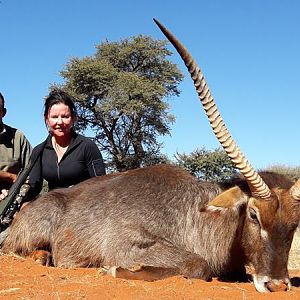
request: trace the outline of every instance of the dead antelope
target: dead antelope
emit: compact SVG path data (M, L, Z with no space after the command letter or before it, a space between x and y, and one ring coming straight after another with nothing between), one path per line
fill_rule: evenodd
M155 21L180 54L190 72L200 99L216 136L244 178L221 184L200 182L183 170L173 166L161 165L90 179L68 189L61 189L52 191L26 206L16 217L2 249L5 253L12 252L25 256L31 255L38 250L45 250L44 264L51 258L53 266L66 267L88 267L119 266L118 271L130 278L145 278L152 280L178 274L207 280L214 276L245 276L245 266L250 264L254 268L253 278L256 289L260 292L283 290L289 290L291 286L287 268L288 256L294 232L300 219L300 180L294 183L283 176L270 173L257 173L238 148L224 124L201 71L191 56L181 43L164 27L157 21ZM141 266L136 270L131 269L135 266Z

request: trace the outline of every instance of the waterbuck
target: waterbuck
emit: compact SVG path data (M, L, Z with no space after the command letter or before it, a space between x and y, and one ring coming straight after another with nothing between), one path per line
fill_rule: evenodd
M201 182L180 168L168 165L159 165L90 179L70 188L51 191L32 202L19 212L15 218L2 249L4 253L14 252L24 256L31 255L47 264L51 261L54 266L65 267L93 267L116 266L107 270L131 278L140 278L152 280L178 274L185 276L207 280L214 276L241 276L246 274L245 265L253 267L253 278L256 289L260 292L286 290L291 288L287 267L288 256L294 233L300 218L300 179L295 183L280 175L256 172L238 148L224 124L201 71L187 50L165 27L155 20L157 24L178 51L190 72L200 99L216 136L227 153L241 173L239 178L223 184Z

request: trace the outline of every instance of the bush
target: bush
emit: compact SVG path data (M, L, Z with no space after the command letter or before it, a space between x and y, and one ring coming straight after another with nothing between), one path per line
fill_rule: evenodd
M296 166L292 167L291 166L283 165L277 164L279 165L272 165L266 168L267 171L277 172L277 173L285 175L289 177L293 180L295 181L300 178L300 166Z
M220 148L213 150L208 150L203 147L194 151L190 154L182 154L178 153L174 156L177 162L176 164L182 167L201 180L208 181L217 181L217 182L226 180L233 176L237 173L237 170L224 150Z

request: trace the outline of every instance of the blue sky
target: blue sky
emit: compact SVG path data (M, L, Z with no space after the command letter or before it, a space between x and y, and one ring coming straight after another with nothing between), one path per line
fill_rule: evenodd
M275 164L294 166L300 165L299 161L300 63L300 2L296 0L279 1L275 0L254 0L250 1L218 0L150 0L107 1L85 0L0 0L0 90L6 98L8 113L4 120L8 124L22 130L34 146L43 140L47 134L43 119L43 99L48 93L48 88L51 83L58 83L62 81L59 73L70 58L87 56L95 54L95 45L107 40L116 41L140 34L148 35L161 40L165 38L151 19L157 18L182 41L200 65L227 126L237 143L254 167L260 169ZM184 71L185 79L180 86L182 92L180 97L169 98L170 109L177 119L171 130L172 137L161 138L165 145L163 151L171 157L178 151L188 153L204 146L209 150L219 147L199 102L191 80L174 48L169 44L170 49L174 54L171 59Z

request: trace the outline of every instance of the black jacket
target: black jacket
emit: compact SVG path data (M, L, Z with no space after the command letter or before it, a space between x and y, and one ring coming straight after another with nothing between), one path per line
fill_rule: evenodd
M32 156L34 157L41 149L43 146L42 154L34 166L29 175L29 183L31 188L27 199L31 199L38 195L41 191L44 178L48 183L49 189L68 187L74 185L91 177L100 176L105 174L105 169L101 153L95 143L88 138L74 132L70 145L59 163L57 161L57 156L51 141L51 136L48 136L46 143L42 143L36 146L33 150Z

